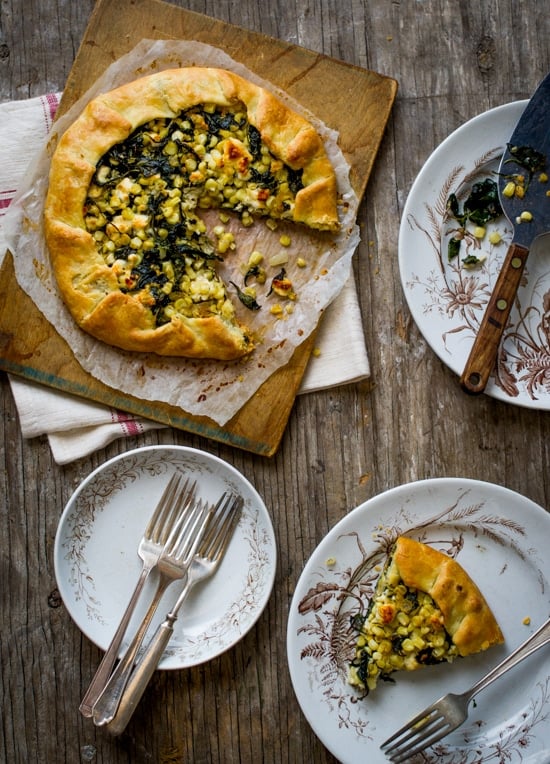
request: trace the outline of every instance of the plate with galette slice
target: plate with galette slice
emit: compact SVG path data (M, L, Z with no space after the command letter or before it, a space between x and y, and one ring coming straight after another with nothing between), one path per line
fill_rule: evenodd
M301 709L323 744L344 764L364 760L377 764L387 761L379 746L417 713L447 692L463 692L519 645L548 618L550 611L550 566L544 540L550 531L550 514L530 500L506 488L481 481L443 477L406 484L380 494L354 509L329 532L308 560L298 582L290 609L287 638L288 660L293 685ZM544 651L501 678L477 697L465 724L412 761L464 764L505 760L536 761L550 749L550 672Z

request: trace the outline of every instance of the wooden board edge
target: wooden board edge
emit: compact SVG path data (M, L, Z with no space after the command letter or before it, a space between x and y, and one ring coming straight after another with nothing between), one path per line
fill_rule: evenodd
M17 282L13 268L13 256L8 249L0 273L0 370L59 391L89 400L157 422L264 456L272 456L278 449L295 399L295 395L306 368L316 336L315 331L298 347L287 364L274 372L228 422L221 426L209 417L193 415L181 408L158 401L148 401L140 399L102 383L82 368L67 342L58 334ZM23 335L19 331L11 303L23 306L27 330ZM249 418L260 424L260 430L270 432L270 439L253 437L245 425ZM43 356L62 358L63 375L40 361ZM293 396L278 396L277 391L292 389ZM35 358L33 367L28 361Z

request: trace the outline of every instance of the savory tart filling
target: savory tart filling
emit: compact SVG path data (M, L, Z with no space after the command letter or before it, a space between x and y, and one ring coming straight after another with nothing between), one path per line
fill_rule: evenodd
M476 585L456 561L444 554L419 542L400 537L381 574L364 616L355 616L354 623L359 631L354 658L350 665L348 675L349 683L368 693L375 689L379 680L394 681L390 675L399 670L412 671L427 665L453 661L457 657L478 652L504 640L494 617Z
M243 226L251 225L253 215L266 215L277 219L292 218L296 194L302 187L300 171L295 171L273 155L262 140L259 131L247 121L245 110L231 111L208 103L181 112L177 117L151 120L133 132L128 139L114 146L98 162L86 199L84 221L107 265L114 270L121 292L132 294L153 311L157 327L168 322L175 316L198 317L214 314L230 319L235 312L213 265L231 244L230 239L220 236L216 250L206 233L205 224L196 213L196 209L221 208L239 212Z
M421 666L444 662L451 662L459 653L445 629L443 614L428 594L405 586L393 561L381 576L374 598L370 602L366 616L355 623L360 629L356 647L356 654L349 671L349 680L351 684L367 690L374 690L379 679L388 680L391 673L400 670L415 670Z
M251 330L238 319L233 302L237 299L255 311L247 284L223 284L218 274L218 260L235 247L234 234L224 227L228 209L237 213L243 226L250 226L256 216L302 224L315 231L340 231L336 174L321 138L314 126L269 91L229 71L204 66L163 70L124 84L91 100L61 137L52 156L44 214L44 230L56 280L65 303L79 327L98 339L125 350L183 357L234 360L249 354L255 348ZM225 218L208 235L200 212L211 209ZM239 252L242 261L252 254Z

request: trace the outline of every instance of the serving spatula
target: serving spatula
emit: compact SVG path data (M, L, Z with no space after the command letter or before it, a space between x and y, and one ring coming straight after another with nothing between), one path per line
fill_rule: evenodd
M470 394L478 394L484 391L494 367L500 344L521 280L529 252L535 239L550 230L550 182L541 182L540 175L543 170L550 176L550 73L540 84L527 105L508 143L500 163L498 179L498 193L502 209L513 228L513 237L462 374L460 381L463 389ZM510 196L510 185L517 176L524 176L523 196L518 195L517 191Z

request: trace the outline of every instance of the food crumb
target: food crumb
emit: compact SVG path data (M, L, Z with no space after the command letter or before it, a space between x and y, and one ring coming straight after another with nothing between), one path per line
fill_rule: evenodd
M334 567L336 563L336 558L332 557L328 557L326 561L326 566L330 568Z
M321 354L321 349L317 347L313 349L312 354L315 357L319 357Z
M530 625L531 621L531 618L528 616L524 618L522 622L525 625Z

